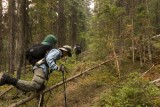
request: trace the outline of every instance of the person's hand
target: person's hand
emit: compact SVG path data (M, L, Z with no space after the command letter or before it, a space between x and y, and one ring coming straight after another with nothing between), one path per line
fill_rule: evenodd
M58 67L58 71L62 71L65 72L66 71L66 67L62 64L59 66Z

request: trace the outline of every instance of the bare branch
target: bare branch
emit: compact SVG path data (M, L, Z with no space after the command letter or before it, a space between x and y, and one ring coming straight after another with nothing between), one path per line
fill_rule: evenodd
M151 67L145 72L141 75L141 78L145 76L155 65L153 63L152 67Z

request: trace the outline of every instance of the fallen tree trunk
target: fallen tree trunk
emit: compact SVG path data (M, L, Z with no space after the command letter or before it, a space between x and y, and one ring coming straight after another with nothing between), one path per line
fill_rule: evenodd
M145 72L140 76L143 77L155 66L153 63L152 67L151 67Z
M150 82L151 83L155 83L160 82L160 78L157 79Z
M27 102L37 97L38 96L40 95L38 94L44 94L51 91L52 90L64 84L65 83L66 83L73 80L78 77L79 77L88 72L94 69L99 67L99 66L103 65L108 62L114 59L115 58L111 59L110 59L106 61L96 65L95 66L84 71L76 75L65 80L64 82L62 81L48 88L41 92L35 94L24 99L23 99L20 101L9 106L10 107L16 107L22 105L22 104Z
M160 78L157 79L150 82L151 83L152 83L159 87L160 87Z

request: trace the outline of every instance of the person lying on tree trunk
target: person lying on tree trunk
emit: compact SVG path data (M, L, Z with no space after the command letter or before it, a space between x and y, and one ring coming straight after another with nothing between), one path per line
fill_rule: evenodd
M6 84L12 85L16 87L16 88L25 92L37 92L43 89L44 89L44 84L47 79L48 81L49 75L49 69L53 70L57 70L62 71L60 70L65 69L63 67L59 66L56 65L56 61L66 56L70 57L72 56L71 51L71 47L67 45L66 45L62 47L57 49L51 49L44 58L39 61L34 65L33 70L33 74L34 74L32 79L31 81L27 81L19 79L14 78L9 75L5 73L0 73L0 86L2 86Z

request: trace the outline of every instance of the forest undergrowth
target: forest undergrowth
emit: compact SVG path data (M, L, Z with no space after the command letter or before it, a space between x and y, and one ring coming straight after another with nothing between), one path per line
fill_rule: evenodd
M125 107L123 106L130 107L160 107L160 91L158 87L153 84L149 84L149 81L156 79L159 75L159 65L157 65L150 70L145 76L141 77L143 73L147 71L152 65L147 64L143 67L139 67L138 62L133 66L132 62L128 60L129 61L121 61L121 77L119 78L115 68L114 62L112 61L93 70L89 73L85 74L80 77L75 79L67 84L66 87L67 99L67 103L69 107ZM102 61L86 61L83 58L76 61L73 57L64 64L67 68L68 73L66 74L67 78L75 75L97 64ZM64 107L63 85L55 89L49 93L45 94L45 98L44 103L47 107ZM13 89L0 98L0 107L6 107L11 104L21 100L26 97L31 95L31 93L26 93L20 92L13 88ZM46 86L49 87L63 80L60 72L53 72L50 76L50 78ZM21 107L25 106L36 107L39 100L35 99L31 101L21 106ZM33 77L29 74L32 72L27 72L22 75L21 79L29 80ZM0 91L3 92L11 86L3 86Z

